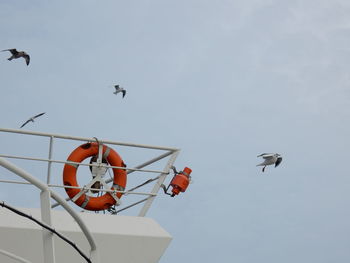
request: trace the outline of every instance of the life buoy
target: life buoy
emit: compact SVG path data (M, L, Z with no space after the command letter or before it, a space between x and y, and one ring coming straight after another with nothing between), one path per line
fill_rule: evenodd
M107 209L116 204L116 201L110 193L106 192L105 194L99 197L90 196L83 193L78 199L74 201L77 205L87 210L98 211ZM79 146L70 154L67 160L76 163L80 163L87 158L98 154L99 148L99 144L94 142L90 142ZM77 170L80 164L68 163L64 165L63 176L63 185L68 186L79 187L76 176ZM106 159L109 165L120 167L126 167L119 154L109 147L103 145L102 155L104 159ZM112 189L122 191L124 191L126 186L127 176L126 170L112 167L114 176ZM69 197L73 200L75 196L81 192L81 189L69 188L64 188ZM115 193L118 198L122 197L122 193Z

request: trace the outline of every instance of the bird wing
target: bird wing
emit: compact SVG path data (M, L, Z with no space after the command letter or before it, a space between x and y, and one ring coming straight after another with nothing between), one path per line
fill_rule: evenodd
M276 168L282 161L282 157L278 157L276 161L275 166Z
M262 156L263 159L268 160L274 159L276 157L272 154L270 155L266 155Z
M118 90L120 89L120 86L118 85L114 85L115 89Z
M32 117L33 119L41 116L45 114L45 112L44 112L42 113L41 113Z
M257 156L258 157L263 157L265 159L273 157L275 155L272 153L263 153Z
M123 96L122 95L123 99L126 94L126 90L122 90Z
M30 119L28 120L24 123L22 124L20 128L24 127L26 124L30 122Z
M23 57L25 60L27 65L29 65L30 61L30 56L28 54L24 54Z
M19 52L15 49L6 49L1 51L9 51L14 55L18 53Z

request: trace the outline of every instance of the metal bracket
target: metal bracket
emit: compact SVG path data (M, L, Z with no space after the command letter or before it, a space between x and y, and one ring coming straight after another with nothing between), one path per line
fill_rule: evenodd
M116 202L117 207L118 206L121 205L121 202L119 198L117 197L115 189L113 192L109 192L109 193L113 198ZM101 182L103 186L105 189L109 189L111 190L113 189L109 187L103 179Z
M86 186L84 186L81 191L72 198L71 197L71 201L75 202L84 194L88 192L88 190L84 188L86 188Z
M116 206L117 206L121 205L121 201L120 200L117 196L115 191L113 192L108 193L114 198L116 202Z

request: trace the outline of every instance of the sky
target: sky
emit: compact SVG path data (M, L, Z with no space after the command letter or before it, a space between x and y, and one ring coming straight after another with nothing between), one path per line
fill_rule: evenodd
M350 76L348 67L350 56L350 2L343 0L312 0L162 1L158 0L122 1L40 1L0 1L0 49L16 48L30 53L31 61L28 68L22 59L7 61L9 52L0 52L0 108L1 112L0 127L17 129L29 117L41 112L47 113L26 126L26 130L105 139L180 148L181 152L175 163L177 168L191 167L193 182L185 192L174 198L162 195L157 198L147 215L153 218L173 236L173 240L159 263L192 262L235 262L240 263L349 262L350 225L348 156L350 125ZM41 155L45 146L20 137L13 140L2 134L0 140L2 154L16 152ZM264 173L255 165L262 161L256 156L264 152L278 152L284 159L279 167L267 167ZM18 206L27 206L30 193L24 190L24 198L13 199L9 188L2 187L0 198ZM56 155L63 158L78 145L64 144ZM125 98L112 94L115 83L128 90ZM125 152L125 163L136 163L132 153ZM36 168L23 162L23 168L36 172Z

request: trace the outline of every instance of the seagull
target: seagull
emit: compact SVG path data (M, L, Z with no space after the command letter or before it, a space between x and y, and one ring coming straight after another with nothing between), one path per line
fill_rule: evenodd
M123 94L123 99L126 93L126 90L118 85L114 85L115 89L116 89L114 93L116 95L120 92L124 93Z
M2 50L3 53L3 51L7 51L11 52L12 56L9 58L7 59L10 61L13 59L17 59L21 57L23 57L25 59L27 66L29 65L30 61L30 57L26 52L22 51L18 51L15 49L4 49L6 50Z
M44 112L42 113L41 113L32 117L26 121L26 122L22 124L20 128L24 127L27 123L32 122L34 122L34 119L41 116L45 114L45 112Z
M274 164L276 168L282 161L282 156L280 154L276 153L264 153L257 156L258 157L262 157L264 160L265 161L261 163L256 166L265 166L262 168L262 172L264 172L267 165L272 165Z

